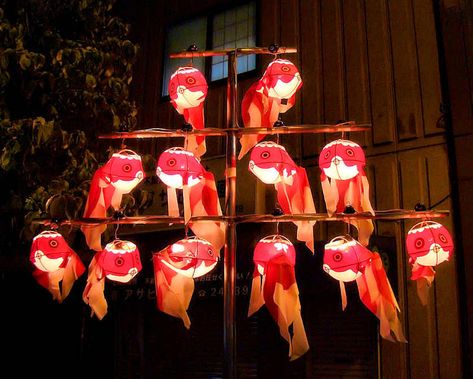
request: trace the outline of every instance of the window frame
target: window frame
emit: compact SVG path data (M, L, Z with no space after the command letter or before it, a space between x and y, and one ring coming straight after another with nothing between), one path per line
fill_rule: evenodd
M166 46L166 40L169 30L177 26L203 17L207 18L206 42L206 47L202 48L198 45L199 50L210 50L213 48L207 48L207 46L212 46L213 38L213 19L217 14L254 2L255 4L255 36L256 46L259 46L259 32L260 0L238 0L229 4L213 7L208 11L199 12L191 17L187 17L180 19L170 24L166 25L162 39L162 46ZM209 89L220 87L228 82L228 76L224 78L212 81L211 79L212 57L204 57L205 72L203 72L208 84ZM259 54L256 54L255 61L255 68L249 71L244 72L238 75L239 80L244 80L257 77L260 72L261 66L261 58ZM161 84L160 97L162 102L166 102L170 100L170 96L162 94L166 56L165 48L163 48L162 61Z

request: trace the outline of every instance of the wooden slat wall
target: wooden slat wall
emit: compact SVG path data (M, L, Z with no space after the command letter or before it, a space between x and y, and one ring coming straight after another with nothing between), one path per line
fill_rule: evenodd
M285 124L334 122L345 119L372 123L372 131L348 136L366 146L368 175L372 184L372 202L376 209L411 208L418 202L433 204L450 193L449 166L444 129L439 125L441 96L433 6L430 0L266 0L259 3L258 42L264 47L273 42L298 47L298 56L290 57L300 69L304 84L298 96L297 105L283 116ZM380 236L395 236L397 241L398 298L402 309L402 318L409 344L405 345L381 341L380 375L385 378L461 377L461 370L457 280L454 260L439 267L428 306L422 308L417 297L414 284L409 281L410 271L404 247L403 237L412 223L377 222L376 231ZM171 105L160 98L161 83L156 74L161 68L164 30L168 22L177 22L176 10L186 9L186 17L190 15L189 6L198 14L221 6L222 2L208 0L200 5L178 0L167 3L165 12L157 9L153 19L153 32L144 35L143 56L152 61L140 69L136 81L151 82L135 86L141 107L140 126L174 127L182 122ZM318 209L323 210L316 157L325 143L340 136L316 135L283 139L291 153L301 158L308 171ZM225 84L210 88L205 111L209 126L225 125ZM247 214L254 209L255 180L246 174L246 166L239 170L239 181L245 187L238 194ZM471 97L458 95L451 100L459 104L457 113L453 114L455 123L471 119ZM332 238L338 226L316 225L316 237L323 239ZM224 146L209 146L209 156L222 154ZM251 82L254 78L240 82L240 98ZM464 123L457 133L471 133L471 124ZM469 142L458 141L459 149L469 149ZM470 82L458 80L468 94ZM262 57L261 73L270 58ZM449 209L449 202L443 202L438 208ZM261 209L261 188L258 188L259 209ZM471 184L472 178L463 172L464 178ZM243 166L248 162L244 159L239 165ZM159 90L148 88L157 85Z

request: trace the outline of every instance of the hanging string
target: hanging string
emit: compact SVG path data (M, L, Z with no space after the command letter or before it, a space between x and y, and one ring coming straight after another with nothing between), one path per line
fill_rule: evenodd
M118 231L120 224L117 223L116 225L115 234L114 236L116 241L118 238Z

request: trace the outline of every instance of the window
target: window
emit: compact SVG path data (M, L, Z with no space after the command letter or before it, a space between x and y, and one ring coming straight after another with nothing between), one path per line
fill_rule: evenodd
M255 0L243 5L208 16L201 17L187 22L176 25L168 29L164 53L165 57L163 75L162 95L167 97L169 78L178 67L191 64L189 59L170 59L168 54L181 51L194 44L201 50L214 50L241 47L251 47L256 46L256 9ZM206 74L206 65L209 65L209 77L206 79L210 82L226 78L228 74L227 56L217 56L208 59L202 58L193 59L192 65ZM246 55L238 57L237 67L238 73L248 72L256 69L256 55ZM208 33L212 38L207 38ZM207 41L212 45L209 47Z

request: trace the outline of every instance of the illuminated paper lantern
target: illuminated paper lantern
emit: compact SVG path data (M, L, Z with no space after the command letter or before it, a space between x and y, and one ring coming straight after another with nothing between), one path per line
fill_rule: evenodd
M205 275L215 268L219 258L218 254L213 247L211 243L201 238L195 237L189 237L181 240L167 247L159 252L153 254L153 259L157 300L157 308L163 312L175 317L181 318L186 328L189 329L191 323L187 311L190 302L194 291L194 280L192 279Z
M380 321L380 335L384 338L392 341L395 339L401 342L406 342L400 321L397 314L400 310L385 271L380 257L378 253L372 252L357 241L349 236L345 237L337 237L331 240L325 247L323 263L323 270L335 279L339 281L342 299L342 309L346 308L347 300L344 282L349 282L356 281L360 298L363 303L371 312L377 316Z
M135 277L142 268L139 251L136 245L132 242L115 239L115 240L107 244L103 250L96 253L89 265L87 283L83 293L83 301L91 307L91 315L96 315L99 319L103 319L107 312L108 305L104 295L105 281L106 278L113 281L123 283L127 283Z
M168 214L173 217L179 217L179 210L176 189L183 189L184 215L186 225L192 216L221 216L222 212L218 197L214 176L211 172L206 171L196 156L192 153L181 148L175 147L163 152L159 157L156 171L157 175L167 187L168 203ZM188 224L192 231L199 237L211 242L215 250L219 252L225 242L225 224L217 222L207 222L195 221Z
M409 256L409 261L412 266L412 274L411 279L417 281L417 292L422 303L426 306L428 299L428 290L435 277L435 272L434 267L448 260L452 257L454 249L453 240L447 228L439 223L432 221L422 221L413 226L409 231L406 240L407 252Z
M205 124L204 119L204 110L203 106L208 90L208 86L204 75L198 69L191 67L180 67L177 71L172 74L168 85L171 102L175 109L184 116L185 121L191 125L195 129L203 129ZM187 136L187 150L191 151L198 157L202 156L206 151L205 140L203 136Z
M179 211L177 199L176 189L182 189L184 198L184 214L186 224L191 216L190 195L190 188L198 184L202 179L205 170L194 154L179 147L173 147L163 152L158 159L156 174L163 182L167 186L168 204L168 213L170 216L179 217Z
M107 163L98 169L94 173L90 187L87 201L83 215L84 218L102 218L106 217L107 211L111 206L115 211L120 208L123 195L131 192L145 177L141 157L133 151L129 150L123 150L117 153L114 153ZM98 251L102 251L101 238L101 234L106 230L106 225L92 226L94 225L85 225L80 228L85 236L88 246L92 249Z
M273 127L274 123L278 120L280 114L284 113L294 105L296 93L302 86L302 80L297 68L293 63L285 59L274 59L268 66L260 80L252 85L245 94L242 100L241 109L243 122L245 127ZM264 135L250 134L245 134L240 137L241 149L239 155L240 160L254 146L264 138Z
M77 279L86 270L77 254L71 249L62 235L54 231L44 231L34 237L30 251L30 261L35 267L33 274L38 283L47 289L52 295L54 300L56 300L60 303L67 297L74 283Z
M261 239L257 244L254 250L253 259L255 266L253 277L248 317L257 312L265 304L273 318L278 324L281 336L288 342L290 360L297 359L307 351L309 347L301 315L301 307L295 273L295 249L291 242L282 235L272 235Z
M363 150L358 144L348 140L339 139L329 143L322 150L319 156L319 166L321 170L321 181L324 198L328 214L332 215L337 212L343 212L346 206L351 206L358 212L369 212L374 215L374 211L371 205L369 197L369 183L364 170L366 162ZM365 246L369 244L369 239L374 229L372 221L368 219L362 220L350 220L349 223L356 227L358 231L358 239Z
M277 192L278 203L285 214L295 214L316 213L315 207L309 183L305 169L296 165L283 146L270 141L257 144L252 150L249 163L249 170L264 183L269 184L274 184ZM307 246L312 252L314 251L313 232L314 221L295 221L297 228L297 239L305 242Z

